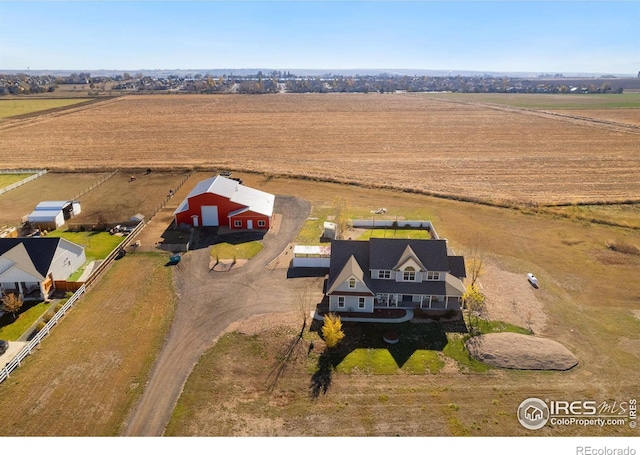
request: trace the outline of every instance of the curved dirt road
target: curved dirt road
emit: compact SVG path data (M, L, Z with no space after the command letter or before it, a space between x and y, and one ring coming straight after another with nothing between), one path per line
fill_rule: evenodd
M256 314L279 311L291 311L298 280L286 280L286 269L269 270L264 267L282 252L295 237L310 213L310 203L294 197L277 196L274 212L283 215L280 227L276 234L270 232L264 236L264 249L243 266L228 272L209 272L209 248L197 249L186 254L175 270L174 277L178 299L174 320L166 340L153 368L144 392L125 424L122 434L134 436L158 436L162 435L185 383L194 366L205 351L213 346L214 341L230 324Z

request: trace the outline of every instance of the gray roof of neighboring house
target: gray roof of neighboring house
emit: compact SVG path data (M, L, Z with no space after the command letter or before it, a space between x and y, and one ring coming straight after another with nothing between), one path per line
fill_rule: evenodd
M38 238L0 238L0 257L18 245L22 244L28 257L23 259L29 259L38 273L44 277L48 272L56 251L61 239L53 237L42 237Z

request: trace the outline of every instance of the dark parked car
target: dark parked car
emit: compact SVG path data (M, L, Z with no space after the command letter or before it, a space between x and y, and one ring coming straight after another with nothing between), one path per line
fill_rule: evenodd
M0 355L4 354L7 350L9 346L9 345L8 341L4 340L0 340Z

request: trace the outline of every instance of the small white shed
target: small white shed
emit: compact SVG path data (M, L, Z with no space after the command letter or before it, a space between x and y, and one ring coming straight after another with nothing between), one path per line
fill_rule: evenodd
M321 246L296 245L294 248L293 267L322 268L329 268L330 264L331 247L329 245L325 246L319 245Z
M64 214L62 210L34 210L28 217L28 221L32 223L37 227L41 229L45 229L52 230L57 228L65 224Z

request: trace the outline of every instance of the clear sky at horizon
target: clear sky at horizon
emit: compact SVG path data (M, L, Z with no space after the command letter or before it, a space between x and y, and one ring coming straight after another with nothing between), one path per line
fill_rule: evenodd
M640 2L556 1L364 1L170 1L0 1L0 70L95 70L259 68L287 69L415 69L505 72L589 73L636 74L640 71Z

